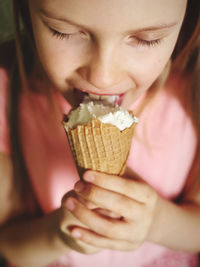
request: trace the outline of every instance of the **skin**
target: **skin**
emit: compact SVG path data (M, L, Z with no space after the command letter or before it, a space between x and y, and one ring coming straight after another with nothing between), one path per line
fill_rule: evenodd
M125 2L120 0L98 1L89 0L79 1L80 0L34 1L29 1L35 41L40 62L51 82L67 97L72 101L71 94L74 88L96 94L107 95L123 94L123 101L122 105L127 108L131 104L148 89L160 74L167 63L174 49L184 16L186 7L186 0L168 0L136 1L126 0ZM67 38L53 35L49 28L65 34L73 34ZM158 27L158 29L151 29L154 27ZM60 18L69 21L68 23Z
M48 80L68 99L73 102L73 92L74 88L99 95L107 95L124 94L122 104L126 108L140 96L144 94L161 73L169 60L175 46L184 16L187 0L71 0L29 0L30 11L40 70L43 70ZM0 237L0 251L17 266L44 266L66 253L71 249L87 254L96 253L104 249L127 250L134 250L145 241L150 241L174 249L195 252L200 252L200 212L198 196L193 195L188 201L178 206L171 202L162 198L147 184L139 177L133 173L126 173L124 178L95 172L87 171L83 176L83 181L76 184L74 190L63 197L61 207L52 213L26 221L22 218L15 223L5 224L7 214L1 218ZM12 171L11 161L7 156L2 155L9 164L8 170L4 171L5 165L0 166L0 173L8 173L7 177L0 176L1 180L12 183L11 175ZM62 32L61 38L52 34L49 28ZM61 17L66 20L74 21L76 25L60 21ZM62 34L73 34L68 38ZM1 200L6 205L6 197ZM11 214L13 209L7 207ZM4 212L0 206L0 214ZM48 13L48 17L42 12Z
M134 182L131 180L115 176L112 176L98 173L86 172L84 176L84 180L91 183L79 182L75 185L75 190L78 195L100 207L103 209L111 211L115 214L115 217L106 217L99 214L98 209L96 213L83 205L75 199L69 198L66 204L67 208L71 210L75 216L83 222L91 230L75 227L72 231L72 237L83 239L86 243L103 248L107 248L126 251L133 250L140 246L145 240L150 240L150 232L156 216L156 212L159 210L158 205L161 201L156 193L147 184L143 183Z

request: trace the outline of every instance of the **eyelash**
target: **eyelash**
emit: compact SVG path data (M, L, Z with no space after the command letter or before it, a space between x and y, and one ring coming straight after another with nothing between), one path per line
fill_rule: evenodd
M70 34L62 33L50 28L52 35L52 36L57 38L61 40L68 39L69 39L74 35L76 34Z
M149 41L137 38L136 39L137 45L141 46L145 46L152 47L159 45L161 41L161 39L158 39ZM75 35L76 35L76 33L72 34L68 34L59 32L58 31L51 28L50 28L52 35L52 36L57 38L61 40L67 39L67 40L71 38Z
M159 45L161 41L161 39L152 40L150 41L139 39L137 37L136 42L137 40L137 45L141 46L145 46L152 47Z

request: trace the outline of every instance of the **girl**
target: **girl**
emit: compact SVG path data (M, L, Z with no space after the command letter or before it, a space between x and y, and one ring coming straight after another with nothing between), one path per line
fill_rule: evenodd
M152 266L198 266L198 253L200 249L200 197L199 172L200 160L199 145L200 141L199 108L198 59L199 53L200 5L198 0L100 0L28 0L14 0L16 54L14 58L12 43L1 46L0 94L0 119L1 123L0 136L0 177L1 181L0 196L0 252L12 266L115 266L137 267ZM96 97L118 95L122 106L133 110L140 119L133 141L125 175L121 177L90 171L85 172L80 182L61 123L63 114L68 112L85 93ZM24 27L24 32L20 32L21 21Z

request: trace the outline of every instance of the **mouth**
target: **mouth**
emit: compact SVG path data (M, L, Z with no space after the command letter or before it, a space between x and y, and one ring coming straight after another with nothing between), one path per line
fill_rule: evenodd
M77 106L84 101L105 101L112 104L121 106L120 105L122 102L123 98L125 94L125 93L120 94L116 95L117 94L111 95L113 94L104 95L96 94L83 91L76 88L74 88L73 92L75 100L77 104Z

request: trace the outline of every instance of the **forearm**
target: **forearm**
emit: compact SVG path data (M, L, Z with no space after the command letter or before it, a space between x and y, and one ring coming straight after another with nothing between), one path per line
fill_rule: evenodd
M44 266L56 260L70 249L62 243L62 239L59 236L59 232L56 236L55 231L55 220L56 216L52 213L52 214L36 219L19 221L10 223L0 228L0 251L4 256L7 260L16 265L22 267L40 266ZM60 213L60 210L57 210L56 213ZM50 215L53 218L49 218Z
M152 226L152 230L149 237L150 241L152 241L161 245L166 246L172 249L185 251L190 252L200 252L200 207L196 205L192 204L177 205L166 200L162 199L160 205L159 211L157 216L156 221Z

